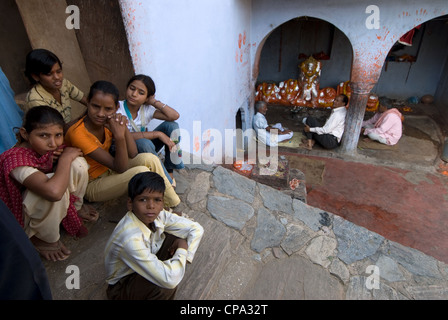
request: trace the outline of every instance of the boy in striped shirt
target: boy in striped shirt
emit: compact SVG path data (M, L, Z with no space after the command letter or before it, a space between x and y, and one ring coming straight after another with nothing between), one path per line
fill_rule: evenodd
M188 219L169 212L163 209L163 197L165 189L164 179L154 172L145 172L136 175L130 180L128 190L128 211L115 228L106 246L105 253L106 280L108 284L107 295L109 299L128 300L170 300L174 299L177 287L184 275L187 262L191 263L203 235L203 229L201 225Z

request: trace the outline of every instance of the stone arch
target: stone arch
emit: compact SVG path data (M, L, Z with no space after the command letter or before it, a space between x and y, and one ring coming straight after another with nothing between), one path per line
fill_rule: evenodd
M318 17L304 16L300 16L286 21L280 24L269 32L259 43L255 51L252 78L254 85L260 77L260 68L263 61L263 52L272 37L278 36L279 31L283 28L290 29L294 27L294 23L297 26L302 27L305 22L313 23L321 27L320 29L323 30L327 29L331 36L326 35L329 41L327 46L330 56L330 60L324 61L323 70L326 62L327 67L339 63L335 60L344 55L350 55L345 62L344 68L346 75L343 80L347 81L350 80L351 67L353 58L353 48L349 39L345 34L345 33L332 23L324 19ZM316 54L320 52L315 52L310 48L308 52L296 52L296 55L290 55L290 60L295 58L295 62L288 64L296 66L294 71L298 73L298 69L299 61L298 57L300 53L307 55ZM329 81L328 85L336 87L338 83L337 76L333 76L333 80L323 77ZM288 44L286 39L279 47L279 51L286 51L281 48L282 45L288 52ZM340 48L342 40L343 44L350 47L345 50ZM293 41L300 41L300 34ZM280 56L278 63L282 63L283 57ZM282 79L278 78L273 80L288 80L286 75L286 79ZM339 65L338 71L340 74L341 69ZM285 53L284 52L280 52L281 55ZM320 36L317 33L317 38ZM293 75L291 72L289 75ZM318 51L319 49L314 50Z

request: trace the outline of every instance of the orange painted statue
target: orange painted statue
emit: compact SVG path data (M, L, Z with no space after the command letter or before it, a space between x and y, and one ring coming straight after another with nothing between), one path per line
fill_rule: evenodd
M299 79L300 85L302 89L301 99L311 103L313 107L318 105L319 88L319 84L321 72L321 63L317 60L310 56L309 58L300 64L301 73Z
M288 81L282 82L279 83L280 95L282 99L282 104L287 105L294 105L295 100L296 98L299 94L301 90L298 81L295 79L289 79Z
M351 94L351 92L350 81L345 81L340 83L337 89L337 95L341 94L345 94L346 96L350 98Z
M255 101L264 101L268 103L279 104L294 107L293 112L300 107L331 107L337 95L343 93L349 96L350 90L349 81L343 83L336 89L329 87L320 90L321 62L310 56L300 64L300 74L299 79L290 79L279 83L278 86L274 83L262 83L257 86L255 97Z
M330 107L332 106L337 95L336 90L336 89L329 87L320 90L318 99L319 107Z
M264 101L268 103L280 103L281 101L280 90L278 86L273 83L261 83L257 88L257 90L255 98L256 101Z
M379 98L377 95L373 94L371 94L368 99L366 109L366 111L372 112L376 112L378 110L379 102Z

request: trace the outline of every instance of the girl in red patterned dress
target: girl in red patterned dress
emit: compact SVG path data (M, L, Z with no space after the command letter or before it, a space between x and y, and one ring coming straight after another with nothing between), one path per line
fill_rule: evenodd
M45 258L53 261L64 260L72 253L60 240L60 233L59 229L61 223L70 235L79 237L87 234L87 230L82 221L81 214L84 194L88 183L88 167L80 148L64 148L64 119L58 111L48 106L40 106L30 109L26 114L23 126L17 135L18 141L16 146L6 151L0 155L0 196L19 222L39 253Z

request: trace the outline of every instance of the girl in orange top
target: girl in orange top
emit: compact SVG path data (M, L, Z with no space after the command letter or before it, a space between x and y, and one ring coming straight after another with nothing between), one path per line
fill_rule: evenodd
M90 180L88 184L85 196L87 200L94 202L99 201L105 201L117 198L126 194L128 183L133 176L143 171L153 171L164 177L166 188L164 203L166 208L177 206L181 202L164 173L159 157L149 153L138 154L137 147L127 127L127 117L117 113L119 94L118 90L112 83L105 81L96 81L91 88L87 100L87 113L68 130L65 138L67 145L75 146L81 149L90 167L89 172ZM113 138L115 142L115 154L113 157L109 152Z

